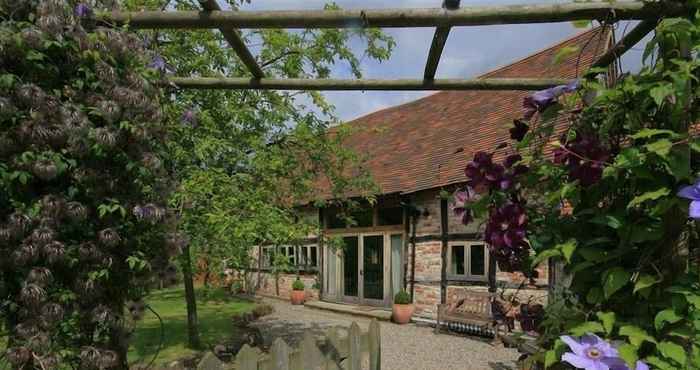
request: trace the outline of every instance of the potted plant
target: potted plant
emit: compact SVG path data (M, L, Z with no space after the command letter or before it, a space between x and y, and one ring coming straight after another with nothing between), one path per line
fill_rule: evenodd
M305 297L305 286L303 282L298 278L292 283L291 301L293 305L300 305L304 303Z
M394 299L394 303L392 309L392 318L395 323L401 324L405 324L409 323L414 312L414 306L411 302L411 297L405 290L401 290L395 295Z

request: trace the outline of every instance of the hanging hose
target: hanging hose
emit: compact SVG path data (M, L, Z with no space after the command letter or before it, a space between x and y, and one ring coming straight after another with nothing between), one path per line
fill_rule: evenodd
M146 308L150 311L158 318L160 325L161 333L160 337L160 341L156 350L149 364L147 365L146 369L150 369L154 363L158 356L163 346L164 342L164 337L165 333L164 329L164 325L163 321L161 317L150 305L146 304Z

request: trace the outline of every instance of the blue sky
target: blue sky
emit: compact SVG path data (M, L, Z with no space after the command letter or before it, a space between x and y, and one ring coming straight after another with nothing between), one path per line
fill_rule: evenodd
M553 23L549 24L460 27L452 29L437 72L437 78L471 78L526 56L582 31L569 23ZM408 28L403 29L385 29L387 33L393 36L397 44L391 59L381 63L365 59L361 62L365 78L421 78L434 30L430 28ZM323 92L329 101L335 105L339 117L343 120L353 119L374 111L420 98L431 92ZM334 0L344 9L440 7L443 0ZM251 0L251 4L243 4L242 10L322 9L327 0ZM492 0L484 1L462 0L462 6L477 5L494 5L550 2L557 3L572 1L554 1ZM348 66L340 64L333 68L332 78L351 78ZM639 48L632 49L625 60L638 60L642 54ZM358 40L351 45L358 55L362 54L362 45ZM622 33L623 25L617 32ZM639 63L631 62L633 66Z

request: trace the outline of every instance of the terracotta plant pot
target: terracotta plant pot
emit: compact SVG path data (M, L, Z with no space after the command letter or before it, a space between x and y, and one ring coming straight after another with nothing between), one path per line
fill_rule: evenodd
M301 290L292 290L291 295L291 303L294 305L301 305L304 303L305 299L305 291Z
M392 319L395 323L400 324L405 324L409 323L413 314L415 309L413 304L394 304L392 308Z

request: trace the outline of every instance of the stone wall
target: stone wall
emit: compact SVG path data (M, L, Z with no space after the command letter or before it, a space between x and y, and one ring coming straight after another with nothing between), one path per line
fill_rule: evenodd
M254 277L257 281L257 294L289 300L292 289L292 284L297 278L297 274L280 274L278 279L279 289L279 294L277 294L277 289L274 275L260 272L259 277ZM319 290L314 287L316 283L316 274L304 274L299 276L299 278L304 284L306 288L305 291L307 300L319 300Z

